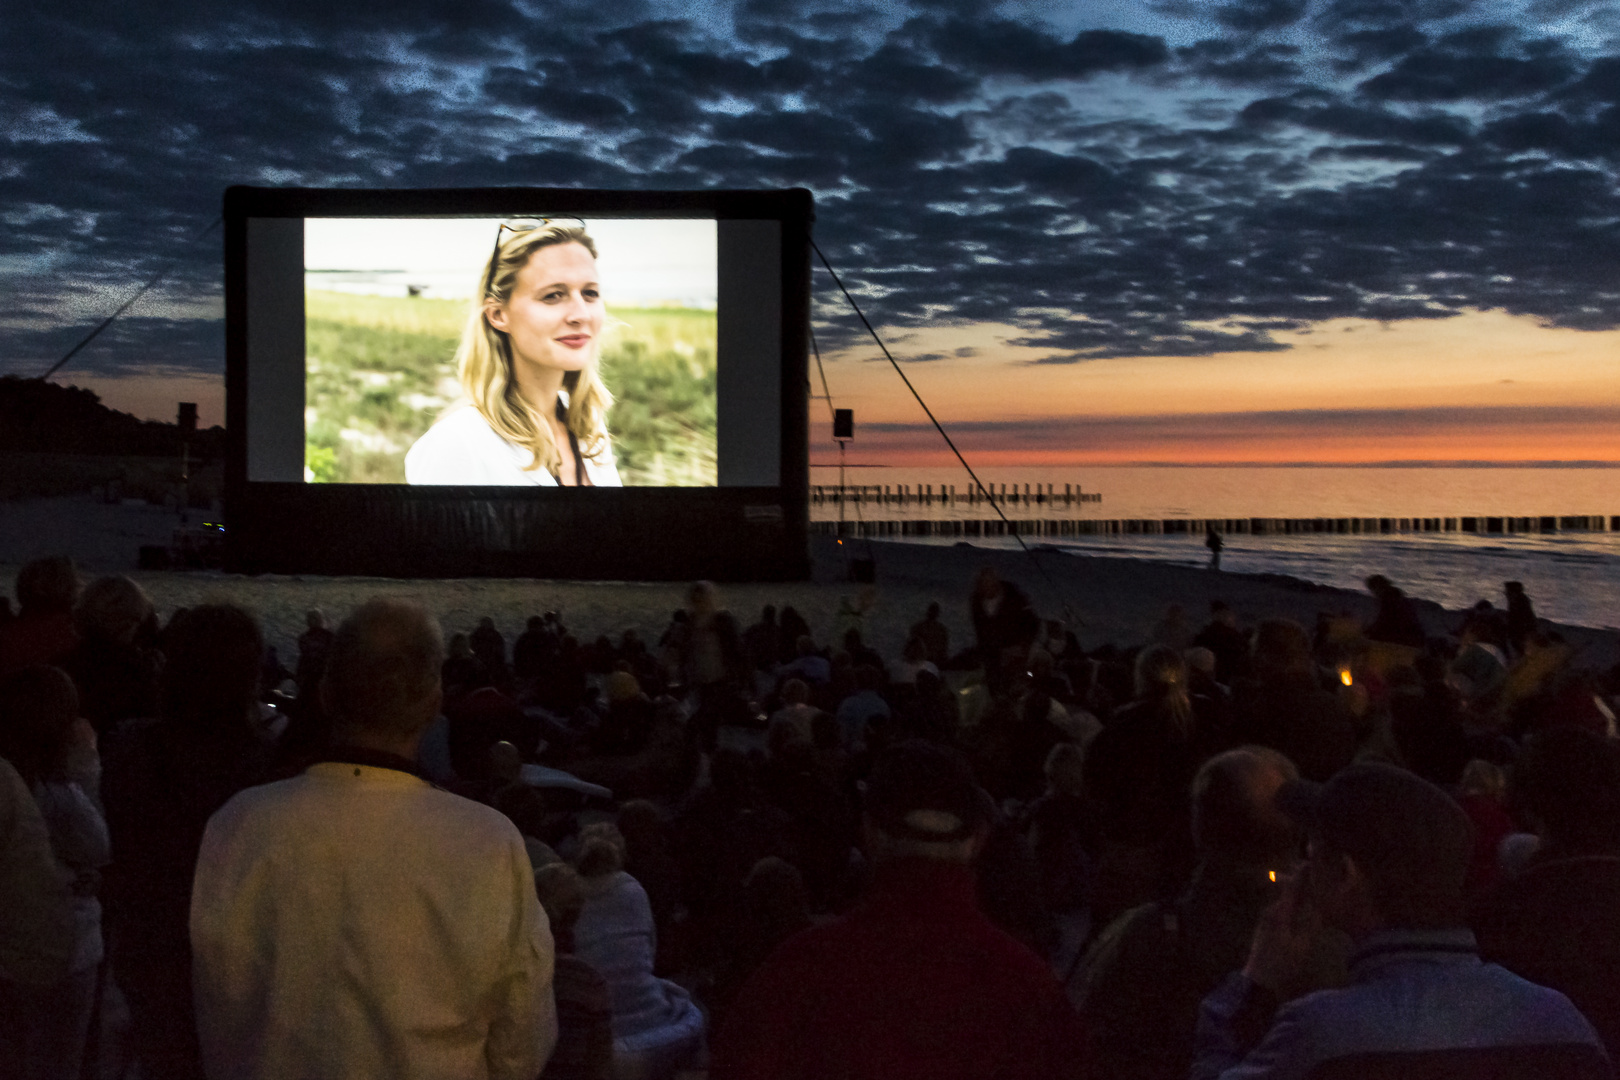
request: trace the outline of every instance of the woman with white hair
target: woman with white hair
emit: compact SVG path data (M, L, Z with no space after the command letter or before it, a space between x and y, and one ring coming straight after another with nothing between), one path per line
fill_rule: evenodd
M596 266L597 248L581 223L571 219L517 219L501 224L457 353L458 375L468 403L447 413L412 446L405 459L407 482L422 485L621 486L605 422L612 399L599 376L600 345L606 321Z

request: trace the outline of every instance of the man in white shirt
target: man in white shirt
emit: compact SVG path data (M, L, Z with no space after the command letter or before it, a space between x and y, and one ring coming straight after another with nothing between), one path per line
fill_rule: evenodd
M534 889L530 863L518 830L497 811L438 789L415 774L416 745L439 709L443 640L435 622L416 604L378 599L358 608L336 633L322 687L323 706L334 719L335 749L296 778L241 791L211 818L203 840L192 894L191 931L197 1021L205 1068L211 1080L297 1077L480 1078L532 1080L542 1069L556 1041L552 938Z

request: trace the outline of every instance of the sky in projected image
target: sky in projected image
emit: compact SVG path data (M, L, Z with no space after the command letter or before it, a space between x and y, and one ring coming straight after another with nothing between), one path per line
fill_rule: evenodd
M384 296L418 295L437 299L469 299L477 295L503 219L431 219L317 218L304 221L306 288ZM606 305L715 309L717 288L716 224L713 220L593 219L568 222L583 225L597 248L597 266Z
M221 418L223 347L219 233L200 239L229 183L408 187L525 185L630 188L810 187L816 195L816 237L963 448L982 462L1497 460L1620 460L1620 78L1620 8L1610 0L1117 0L1084 4L952 0L846 3L471 0L463 4L286 2L50 5L12 4L0 48L0 372L39 373L171 258L173 273L60 375L140 414L171 417L176 399L200 400L205 424ZM934 434L818 270L816 320L833 394L855 411L865 460L943 462Z

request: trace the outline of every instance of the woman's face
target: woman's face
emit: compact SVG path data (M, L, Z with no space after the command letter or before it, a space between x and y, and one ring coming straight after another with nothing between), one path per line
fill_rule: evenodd
M571 372L586 369L597 356L605 315L597 281L596 260L582 244L572 242L545 246L536 251L519 273L507 303L487 306L486 315L491 326L508 334L515 366Z

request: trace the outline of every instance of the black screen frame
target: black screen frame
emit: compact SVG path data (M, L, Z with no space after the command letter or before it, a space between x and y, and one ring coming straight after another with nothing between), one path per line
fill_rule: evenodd
M808 190L629 191L565 188L385 189L270 188L235 186L224 192L227 410L225 566L228 571L424 577L535 577L583 580L802 580L808 577L808 354L813 201ZM780 438L776 486L586 488L319 484L249 480L249 382L248 219L259 218L466 216L502 217L532 212L537 207L582 216L701 218L780 222Z

